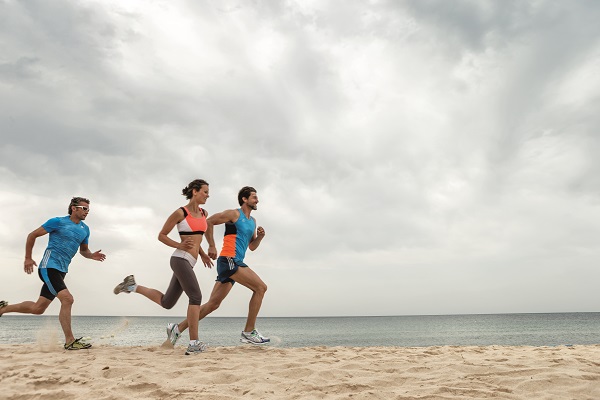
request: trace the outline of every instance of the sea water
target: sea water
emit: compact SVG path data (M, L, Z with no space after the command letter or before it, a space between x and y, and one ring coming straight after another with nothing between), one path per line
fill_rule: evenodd
M600 344L600 313L550 313L546 314L501 314L479 315L413 316L340 317L259 317L257 327L264 336L271 337L271 346L288 347L325 346L395 346L410 347L433 346L482 346L486 345L545 346ZM152 346L162 344L166 338L166 323L182 321L184 317L167 317L75 316L71 318L75 336L88 338L92 343L120 346ZM0 317L0 344L46 342L50 340L58 343L64 340L57 316L9 315ZM234 346L239 344L239 337L245 323L245 318L222 317L208 317L200 322L200 339L212 346ZM185 332L178 345L187 343L188 336Z

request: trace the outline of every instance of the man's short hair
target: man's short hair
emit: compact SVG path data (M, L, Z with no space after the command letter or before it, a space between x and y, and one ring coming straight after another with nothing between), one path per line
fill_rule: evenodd
M254 188L249 186L245 186L239 191L238 196L238 202L241 207L243 204L243 198L247 198L247 200L254 191L254 193L258 192Z
M70 202L68 209L68 214L71 215L72 213L72 206L76 206L80 204L78 203L84 202L90 204L90 200L82 197L73 197Z

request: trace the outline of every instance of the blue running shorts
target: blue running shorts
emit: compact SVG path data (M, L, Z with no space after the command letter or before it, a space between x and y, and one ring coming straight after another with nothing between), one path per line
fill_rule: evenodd
M222 256L219 256L217 260L217 271L218 275L216 281L223 283L231 282L233 286L234 282L235 283L231 276L236 273L239 267L248 267L245 263L237 261L234 258Z

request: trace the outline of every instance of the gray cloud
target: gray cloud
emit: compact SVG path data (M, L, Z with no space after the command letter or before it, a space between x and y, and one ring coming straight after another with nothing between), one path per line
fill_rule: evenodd
M37 283L20 272L25 235L53 215L61 215L70 196L78 194L92 198L92 248L102 247L110 257L97 272L97 284L108 288L103 310L83 301L79 314L164 314L153 305L137 300L124 312L124 300L110 297L110 289L124 274L133 273L149 285L163 289L170 274L167 263L170 250L155 239L164 219L184 201L179 190L198 176L211 182L210 213L236 207L237 190L248 183L258 189L261 202L255 216L267 231L267 239L248 259L270 286L263 315L322 315L566 311L593 311L598 305L576 300L571 287L563 287L565 274L573 267L581 292L598 276L592 266L598 251L592 238L598 235L598 138L598 17L600 9L594 2L445 2L441 1L289 3L257 2L151 2L142 7L120 3L39 2L0 2L0 132L0 204L7 214L0 226L0 239L11 302L37 290ZM91 263L78 257L69 276L75 290L81 286ZM224 315L244 315L242 288L220 312ZM206 294L212 287L213 271L197 271ZM556 292L532 288L537 279ZM169 313L184 314L182 305Z

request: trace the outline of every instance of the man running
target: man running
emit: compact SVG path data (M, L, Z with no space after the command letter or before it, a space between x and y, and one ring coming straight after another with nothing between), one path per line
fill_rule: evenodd
M32 258L32 252L36 239L48 233L50 234L48 244L38 270L38 274L43 284L38 302L26 301L10 306L6 301L0 301L0 316L5 313L13 312L39 315L44 313L56 296L61 303L59 319L65 338L64 349L69 350L77 350L91 348L90 344L74 337L71 326L71 310L74 300L64 281L70 262L78 250L83 257L98 261L104 261L106 257L100 250L92 253L88 247L90 232L89 228L84 222L89 212L90 200L80 197L73 197L70 202L67 216L52 218L28 235L26 242L24 270L27 274L31 274L36 263Z
M238 194L238 201L241 208L227 210L210 216L207 220L206 238L209 244L208 255L213 259L217 259L217 269L218 275L209 300L200 307L200 320L218 308L233 286L237 282L253 291L249 306L249 310L245 328L241 335L240 341L244 343L257 344L264 344L270 342L269 338L262 336L256 329L255 324L267 286L253 270L244 263L244 256L248 248L253 251L257 249L265 235L265 230L256 224L255 218L250 215L253 209L257 211L258 197L255 189L247 186L242 188ZM167 334L169 339L174 345L181 334L189 325L186 319L179 324L169 323L167 327ZM213 233L213 226L225 223L225 231L222 250L218 259Z

